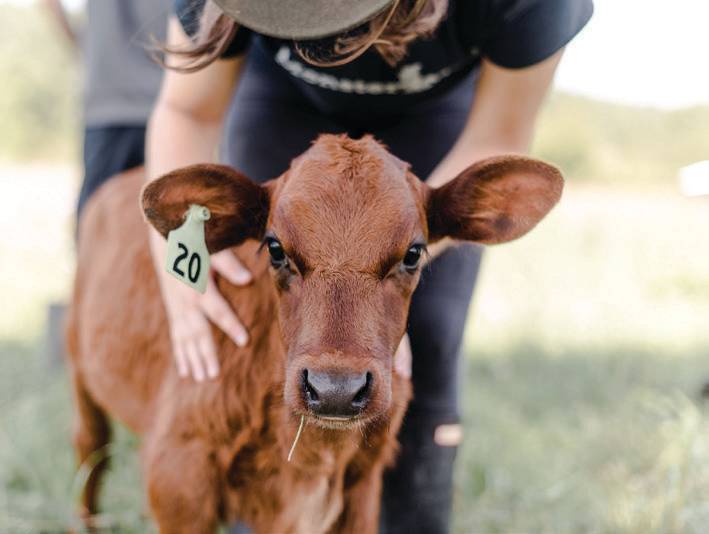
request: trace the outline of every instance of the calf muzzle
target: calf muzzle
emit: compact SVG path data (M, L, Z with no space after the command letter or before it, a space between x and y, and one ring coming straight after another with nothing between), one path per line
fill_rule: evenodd
M311 413L321 418L348 419L356 417L364 411L368 404L372 393L373 377L372 373L368 371L357 373L338 371L320 371L306 368L302 371L301 380L303 400L306 407Z

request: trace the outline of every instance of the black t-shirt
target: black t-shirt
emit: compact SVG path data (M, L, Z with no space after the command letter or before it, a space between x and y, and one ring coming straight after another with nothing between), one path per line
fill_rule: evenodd
M447 15L432 37L418 39L409 45L406 57L393 67L387 64L373 48L352 62L336 67L318 67L305 62L296 52L292 42L260 35L241 27L224 55L228 57L241 54L251 47L255 61L272 61L289 74L296 85L318 108L329 112L403 109L445 91L478 67L483 56L500 66L515 69L534 65L549 57L566 45L588 22L593 12L593 0L450 0ZM205 0L176 0L176 13L187 33L192 36L197 30L197 19Z

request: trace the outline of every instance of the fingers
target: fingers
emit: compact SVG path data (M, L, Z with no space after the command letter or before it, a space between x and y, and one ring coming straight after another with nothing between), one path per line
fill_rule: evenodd
M231 338L237 346L244 347L248 341L248 336L246 330L236 317L236 315L229 305L219 292L214 281L210 278L204 295L201 300L202 309L208 318Z
M394 357L394 370L401 376L408 379L411 378L412 368L412 357L410 344L408 336L405 334L400 343Z
M205 366L206 374L211 380L217 377L219 373L219 364L212 337L210 336L199 339L197 348L202 356L202 362Z
M173 353L175 358L178 375L183 378L188 376L189 374L188 362L187 357L183 349L181 344L173 342Z
M230 306L220 293L212 276L209 276L205 294L200 296L190 288L181 285L179 281L167 277L161 280L161 286L170 324L170 334L177 372L180 377L192 376L198 382L217 377L219 373L219 361L212 333L211 321L239 346L243 348L248 342L248 334ZM212 257L214 267L233 283L242 285L251 281L251 275L230 251L225 251Z
M203 362L203 357L196 343L187 343L186 350L189 364L193 378L198 382L202 382L205 378L205 374Z
M173 342L173 351L179 377L185 377L192 376L196 381L201 382L208 378L215 378L219 371L219 365L212 337L211 327L200 309L197 308L186 313L178 320L173 320L171 335Z
M251 274L230 250L226 249L211 256L210 258L212 268L229 281L236 285L245 285L251 282L252 278Z

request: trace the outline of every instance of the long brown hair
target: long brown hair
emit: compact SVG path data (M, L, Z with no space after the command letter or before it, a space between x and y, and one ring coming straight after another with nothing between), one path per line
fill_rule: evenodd
M409 44L417 38L430 36L443 19L447 11L448 0L394 0L391 6L367 22L355 29L334 37L313 41L294 41L296 51L306 62L319 66L335 66L347 63L357 58L373 46L388 64L395 65L405 57ZM181 72L192 72L202 69L220 57L228 48L238 29L238 23L228 16L211 0L207 0L199 20L199 26L190 46L180 48L163 46L162 50L181 60L179 65L162 65Z

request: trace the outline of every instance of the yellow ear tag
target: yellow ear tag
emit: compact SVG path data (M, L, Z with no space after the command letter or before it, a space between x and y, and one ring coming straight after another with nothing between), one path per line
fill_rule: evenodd
M171 274L189 286L202 293L206 290L210 261L209 255L205 241L204 222L210 218L210 211L205 207L192 204L186 214L184 223L179 227L169 232L167 240L167 251L165 268Z

